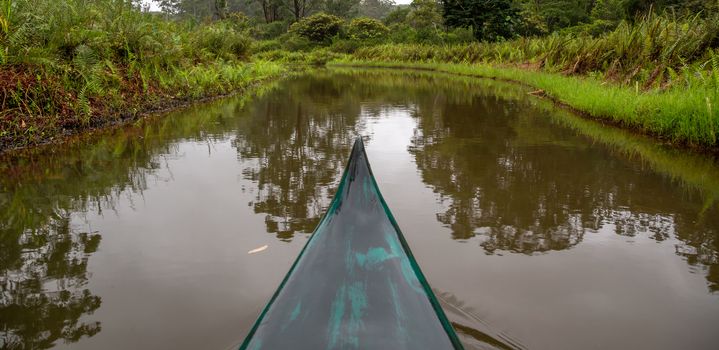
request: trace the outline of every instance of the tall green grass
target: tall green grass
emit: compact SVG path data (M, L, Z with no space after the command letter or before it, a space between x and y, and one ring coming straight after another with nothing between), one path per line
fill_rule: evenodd
M523 64L548 71L570 74L589 74L626 85L633 85L639 81L641 88L662 87L685 83L684 78L710 80L716 79L706 68L710 67L719 45L719 14L707 17L693 16L677 17L669 14L659 15L651 13L633 23L623 22L614 30L595 38L586 34L554 33L544 37L524 38L496 43L477 43L441 46L408 44L370 46L359 48L354 54L355 58L385 61L416 62L482 63L508 65Z
M546 95L557 101L595 117L612 121L630 128L643 131L660 137L669 142L704 147L716 147L719 130L719 112L717 88L704 86L680 89L676 88L665 91L642 92L633 88L609 84L592 77L577 78L554 73L531 71L519 68L499 67L488 64L416 63L388 62L350 59L333 61L333 65L363 66L393 68L417 68L470 76L499 79L523 83L541 90L541 94Z
M231 92L259 79L280 74L292 63L321 65L333 59L348 60L333 47L291 52L269 42L254 43L250 38L248 25L241 16L230 16L226 20L200 23L167 20L163 17L141 12L127 0L0 0L0 149L42 143L60 135L131 118L139 111L167 106L171 102L191 100ZM719 128L719 14L684 16L650 14L636 21L620 23L615 30L598 36L566 32L502 42L441 45L365 43L348 51L353 64L401 66L411 66L520 81L543 90L549 96L594 116L613 120L663 137L670 141L716 147ZM249 58L253 48L259 53Z
M281 73L281 65L260 61L251 65L247 60L251 43L245 26L234 19L197 24L180 21L169 21L160 16L141 12L126 0L0 0L0 149L41 143L59 135L132 117L138 111L161 107L172 101L194 99L231 92L259 79Z
M431 45L383 45L359 48L350 58L338 61L346 64L372 66L422 68L462 74L517 81L533 86L552 98L595 117L611 120L629 127L659 136L671 142L708 147L718 147L719 121L719 15L709 16L676 17L668 14L661 15L649 14L634 23L623 22L613 31L597 37L582 35L557 33L541 38L525 38L498 43L479 43L441 46Z

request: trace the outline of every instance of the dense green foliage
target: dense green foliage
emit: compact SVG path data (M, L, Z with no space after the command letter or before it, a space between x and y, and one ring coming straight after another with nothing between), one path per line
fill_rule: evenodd
M202 21L210 19L222 19L232 13L241 12L262 22L269 23L280 21L289 21L294 22L318 12L324 12L344 18L352 18L358 16L380 19L393 9L394 3L390 0L258 0L157 0L164 14L168 17L191 19L195 21Z
M423 42L441 41L440 37L443 27L443 22L440 5L434 0L417 0L412 2L409 12L406 15L404 23L412 28L416 33L413 39L409 37L403 40L398 40L402 42L412 41Z
M516 0L515 5L520 9L521 19L521 25L517 27L517 34L524 35L541 35L567 28L582 28L597 34L611 30L620 22L624 20L632 22L651 12L660 13L666 12L675 14L698 13L706 14L717 9L719 2L712 0Z
M388 34L389 30L383 23L375 19L363 17L365 18L356 18L351 21L348 26L348 33L350 38L362 40L382 38Z
M518 11L511 0L443 0L444 18L446 24L451 27L458 27L471 28L475 36L478 40L496 41L498 40L512 37L516 31L515 27L518 22Z
M621 84L634 85L638 83L642 89L659 88L663 89L688 84L713 83L712 63L719 46L719 17L701 18L697 16L678 18L650 14L633 24L624 21L613 31L597 37L567 33L535 38L523 38L496 43L476 43L440 46L411 44L364 47L355 52L355 58L389 61L403 61L512 64L529 64L533 67L568 74L588 74Z
M686 12L697 13L717 8L717 0L445 0L413 0L413 5L422 2L432 2L439 6L443 3L462 4L464 13L458 19L455 15L452 20L466 21L481 17L491 18L498 16L497 11L506 13L508 5L521 15L513 21L513 34L544 34L564 28L580 25L589 25L598 20L616 23L622 20L633 21L636 16L646 14L652 10L656 12L671 11L678 13ZM395 6L392 0L203 0L158 0L166 17L187 18L197 21L226 18L230 14L240 12L260 22L270 23L278 21L285 22L294 22L318 12L324 12L348 19L356 17L369 17L383 20L391 13L401 9L395 16L408 12L407 6ZM484 8L486 13L472 13L473 9Z
M578 79L556 74L530 71L514 68L497 68L484 64L475 65L442 63L398 63L367 60L350 60L343 63L358 66L419 68L463 75L499 79L523 83L539 89L536 93L548 96L557 101L594 117L615 122L626 127L652 134L674 143L713 147L717 145L719 130L719 109L716 104L719 89L704 86L681 89L674 89L660 93L642 93L632 88L601 84L602 80L592 79ZM719 56L715 61L719 63Z
M326 0L326 12L333 15L340 17L348 18L352 17L358 13L358 9L360 4L360 0Z
M341 29L343 22L341 18L330 14L322 13L318 13L311 16L304 18L293 24L290 28L290 32L315 42L322 42L336 35Z
M484 42L458 45L445 45L389 44L361 47L351 57L363 64L399 66L408 65L467 74L514 80L532 85L559 101L597 117L604 118L675 141L697 145L714 146L718 145L719 121L719 19L715 13L706 17L657 15L651 13L631 23L623 20L614 31L594 37L587 33L564 32L536 38L523 38L495 43ZM523 69L493 68L508 65ZM583 79L566 76L581 75Z
M0 0L2 32L0 39L0 148L42 142L62 134L131 118L139 111L161 107L175 100L195 99L229 92L264 76L279 73L280 67L259 62L252 65L241 62L249 56L250 38L238 22L229 19L198 26L183 22L168 21L158 16L138 11L130 1L106 0L89 1L79 0Z
M388 0L162 0L162 13L142 12L139 0L0 0L0 127L0 146L39 143L60 134L123 120L137 112L166 105L172 101L195 99L229 92L261 77L279 73L283 63L321 64L348 55L363 61L482 64L518 67L552 73L587 76L602 83L628 87L640 93L658 94L685 89L706 91L701 108L709 113L710 129L715 123L717 74L716 61L719 44L719 0L415 0L408 6L395 6ZM715 144L714 138L686 138L694 143Z

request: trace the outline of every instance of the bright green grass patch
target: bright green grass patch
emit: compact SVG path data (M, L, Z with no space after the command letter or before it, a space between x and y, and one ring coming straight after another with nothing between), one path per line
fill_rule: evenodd
M515 68L500 68L485 64L415 63L347 59L334 61L330 65L340 65L427 69L441 72L514 81L526 84L541 90L548 96L573 108L595 117L613 121L628 127L656 135L668 141L706 147L717 147L717 135L719 128L718 88L709 84L702 86L690 86L662 91L643 92L638 88L623 87L605 83L595 78L587 77L566 76L554 73L540 72Z

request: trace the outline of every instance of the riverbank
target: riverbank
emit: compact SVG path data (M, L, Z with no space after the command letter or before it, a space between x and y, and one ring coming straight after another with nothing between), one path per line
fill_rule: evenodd
M0 151L39 145L58 141L66 136L135 120L143 115L242 91L259 82L283 74L287 66L265 60L250 60L250 47L253 42L241 19L233 17L222 21L195 22L169 20L165 17L141 11L129 1L31 0L0 1Z
M111 93L104 97L100 96L89 99L84 103L75 103L76 108L66 107L60 109L59 113L47 115L28 113L5 113L2 117L0 132L0 152L52 143L61 142L69 136L94 130L130 123L146 116L185 107L195 103L240 93L246 93L249 89L270 79L281 77L288 72L288 66L266 61L258 61L250 63L222 63L200 66L167 74L162 84L158 81L150 81L145 88ZM48 94L57 94L61 89L54 90L45 88ZM25 99L24 103L35 103L30 99ZM132 84L129 80L119 84ZM36 86L31 86L26 90L30 90Z
M367 19L349 20L317 13L296 23L295 29L278 27L272 36L262 31L264 27L238 12L218 20L196 21L142 12L130 2L63 0L0 0L0 147L0 151L51 143L70 135L131 121L144 115L242 91L249 86L294 70L293 66L350 65L354 66L422 69L515 82L534 87L536 95L546 97L582 115L650 135L675 146L717 151L719 145L719 13L701 15L648 14L593 33L580 26L573 29L495 42L459 41L458 32L446 32L434 41L418 40L419 36L399 37L380 21ZM305 32L298 27L314 28L328 20L333 31Z
M632 21L623 21L611 30L596 33L584 32L585 27L578 27L573 30L559 31L543 36L520 37L505 41L435 44L402 42L360 45L335 63L362 66L423 69L516 82L531 86L536 90L535 94L547 97L581 114L649 135L676 146L716 150L719 145L719 39L719 13L711 12L705 16L693 15L678 16L670 13L656 14L651 12Z
M713 102L705 88L694 88L644 91L626 86L619 86L586 76L571 76L518 67L499 67L487 64L428 63L418 62L390 62L358 59L348 55L327 63L328 67L340 66L419 69L473 77L495 79L527 85L535 89L534 95L550 99L580 115L653 136L664 143L716 153L719 128L719 104ZM85 115L79 110L53 116L25 114L7 114L3 116L0 137L0 152L20 148L56 142L70 135L130 122L147 115L182 107L205 100L243 92L249 87L265 80L279 77L290 71L289 64L269 61L256 61L248 63L222 63L214 65L194 67L166 78L164 86L151 81L149 87L130 94L122 94L123 100L113 96L106 99L97 98L90 100L89 115Z
M716 102L716 92L704 87L692 87L672 89L664 91L657 90L643 91L641 89L609 84L604 81L585 76L569 76L556 73L543 72L535 69L512 67L500 67L482 63L472 64L409 62L391 62L350 57L330 62L330 66L342 66L421 69L484 78L496 79L524 84L537 89L534 94L547 97L558 103L567 107L580 114L654 136L667 143L712 151L717 151L717 135L719 131L719 107Z

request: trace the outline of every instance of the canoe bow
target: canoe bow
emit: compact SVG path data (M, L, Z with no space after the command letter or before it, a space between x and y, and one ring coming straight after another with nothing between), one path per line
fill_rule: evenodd
M462 349L462 345L420 269L380 192L370 167L362 140L358 136L335 196L328 210L242 344L239 349L434 349Z

